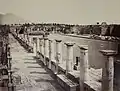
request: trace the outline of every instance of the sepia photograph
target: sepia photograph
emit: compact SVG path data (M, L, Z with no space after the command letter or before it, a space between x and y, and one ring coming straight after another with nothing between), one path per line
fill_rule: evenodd
M120 0L0 0L0 91L120 91L120 29Z

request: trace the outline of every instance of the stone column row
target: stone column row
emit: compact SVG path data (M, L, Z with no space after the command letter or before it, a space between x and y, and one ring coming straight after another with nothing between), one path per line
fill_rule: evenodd
M113 87L114 71L114 57L117 53L117 52L110 50L103 50L101 51L105 57L106 56L107 56L107 60L104 63L102 74L102 91L113 91ZM40 49L39 47L41 54L45 55L44 56L44 64L46 64L45 59L45 57L48 57L49 59L49 67L51 70L51 59L52 61L55 57L56 55L56 72L58 75L58 66L60 62L61 64L62 60L62 51L61 53L62 48L61 44L62 40L55 40L56 44L56 54L54 54L54 40L48 40L48 38L44 38L44 49L42 46L43 43L41 43L42 39L40 39ZM89 80L88 70L89 70L88 52L88 46L84 45L80 45L78 46L80 49L80 91L84 91L84 82L88 80ZM66 59L67 57L66 64L66 74L67 76L68 72L73 71L73 49L74 43L68 42L67 43L63 43L66 45L67 49L67 55ZM43 50L45 51L42 51Z
M47 37L44 37L44 38L39 38L39 41L37 41L37 45L39 43L39 45L36 46L36 48L35 48L35 46L34 46L34 49L38 51L38 48L41 54L44 56L44 60L43 61L45 62L45 59L46 57L52 60L55 60L55 56L56 56L56 58L58 58L56 62L61 62L62 59L62 56L61 57L62 53L61 53L62 51L61 51L62 50L61 47L62 47L60 40L55 40L56 41L56 50L57 51L55 55L55 50L54 50L55 45L54 45L54 40L49 40ZM37 46L39 46L39 48ZM45 65L46 65L46 62ZM50 64L50 65L52 65ZM37 48L37 49L36 49ZM34 51L35 52L35 51ZM50 67L50 66L49 66Z
M49 59L49 67L51 70L51 60L55 60L53 59L56 58L56 72L58 75L58 66L61 62L62 64L62 43L61 42L63 41L59 40L55 40L56 44L56 53L55 55L54 46L55 48L54 44L54 40L49 40L49 42L47 38L46 38L40 46L41 52L40 50L41 54L45 55L44 56L44 58L43 62L45 62L45 58L48 57ZM68 74L68 72L73 71L73 63L74 65L73 60L74 60L73 57L73 49L74 43L68 42L64 44L67 46L67 55L66 59L67 57L66 64L66 74ZM85 50L86 54L86 57L84 58L88 59L87 56L88 56L86 51ZM42 45L44 42L44 47L43 49ZM80 49L84 51L84 48L82 48ZM39 40L42 41L42 40L43 39ZM49 53L48 54L48 55L45 54ZM49 47L48 45L49 43ZM50 49L47 49L48 48ZM43 50L45 51L42 51Z
M40 45L39 50L40 48L40 53L44 56L44 60L43 61L46 66L46 62L45 58L48 57L49 59L49 68L51 68L51 60L54 60L56 57L56 72L58 75L58 66L61 62L62 64L62 40L55 40L56 44L56 53L54 50L54 46L55 48L54 44L54 40L48 40L48 38L40 38ZM67 49L67 55L66 59L67 57L66 64L66 74L68 74L68 72L73 71L73 59L74 61L73 56L73 49L74 43L68 42L67 43L63 43L66 45ZM84 51L84 48L82 48L80 49ZM87 56L88 56L86 52L86 58L87 60Z

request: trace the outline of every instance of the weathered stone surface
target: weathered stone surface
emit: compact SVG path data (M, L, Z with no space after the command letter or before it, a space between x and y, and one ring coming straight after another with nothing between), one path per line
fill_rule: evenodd
M67 90L65 91L76 91L76 88L78 84L77 84L73 82L64 75L57 75L57 80L60 85L64 88Z
M40 61L36 61L33 57L33 56L36 56L31 53L27 53L25 49L21 46L20 45L17 41L18 40L15 40L10 34L10 41L12 40L15 42L10 44L12 56L12 69L17 69L15 73L12 75L17 74L21 77L21 84L19 85L17 85L16 90L19 91L63 91L65 90L61 88L51 76L48 71L45 70L42 66L37 63Z

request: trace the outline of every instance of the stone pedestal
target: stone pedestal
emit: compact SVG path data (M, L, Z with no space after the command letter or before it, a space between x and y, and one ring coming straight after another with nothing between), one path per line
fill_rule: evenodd
M102 91L114 91L113 87L114 81L113 83L114 79L114 68L115 54L116 56L117 52L113 50L101 50L100 52L108 59L106 60L105 61L103 66L102 75Z

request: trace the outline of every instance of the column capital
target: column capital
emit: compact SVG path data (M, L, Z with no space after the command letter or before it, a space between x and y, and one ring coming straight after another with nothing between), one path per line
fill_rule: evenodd
M48 38L46 37L44 37L44 40L48 40Z
M78 45L79 48L83 50L88 50L88 45Z
M113 56L117 55L118 52L114 50L100 50L101 53L106 56Z
M61 42L62 40L55 39L56 42Z
M67 43L63 43L68 46L72 46L76 43L70 42L65 42Z
M40 38L38 39L43 40L45 38Z
M55 41L53 39L49 39L50 43L51 42Z

